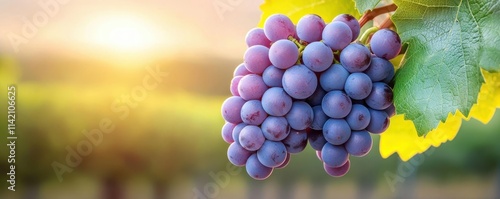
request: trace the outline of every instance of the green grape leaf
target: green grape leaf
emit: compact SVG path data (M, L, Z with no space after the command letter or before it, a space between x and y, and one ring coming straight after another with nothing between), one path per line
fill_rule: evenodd
M279 13L286 15L296 24L301 17L307 14L316 14L322 17L327 24L334 19L337 15L348 13L352 15L357 18L360 16L356 10L355 6L353 1L349 0L280 0L267 0L259 7L263 12L259 23L259 27L263 27L264 22L270 15Z
M361 14L368 10L371 10L376 7L381 0L354 0L356 7L359 13Z
M500 8L500 2L496 0L492 1L482 0L460 0L450 1L420 0L416 1L394 0L398 8L392 18L401 37L402 41L409 44L403 64L397 74L394 89L394 102L399 114L405 114L405 118L413 121L419 136L424 135L437 127L440 121L445 121L449 113L454 113L458 110L465 115L469 115L472 105L476 103L479 91L484 80L480 68L491 71L500 69L500 45L499 41L500 35L500 27L498 23Z

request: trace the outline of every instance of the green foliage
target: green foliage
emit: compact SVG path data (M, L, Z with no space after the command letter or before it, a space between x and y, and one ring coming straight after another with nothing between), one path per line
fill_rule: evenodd
M354 0L356 7L359 13L361 14L368 10L371 10L377 6L377 4L382 0Z
M483 1L479 0L459 1L425 1L415 2L396 0L398 9L392 18L404 43L409 44L406 54L406 58L396 77L396 82L394 90L395 96L394 100L399 114L405 114L406 119L413 120L419 135L424 135L436 127L440 121L445 121L449 113L454 113L458 110L467 116L471 108L476 101L481 86L484 81L481 72L481 67L487 70L500 70L500 62L498 41L500 37L500 28L498 24L500 5L497 1Z

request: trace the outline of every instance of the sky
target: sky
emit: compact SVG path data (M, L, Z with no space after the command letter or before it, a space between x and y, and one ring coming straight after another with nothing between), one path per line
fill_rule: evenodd
M66 56L78 55L92 57L119 55L142 57L175 57L180 55L193 57L204 56L217 56L230 59L241 58L246 47L244 41L246 32L257 25L261 13L258 7L263 1L237 0L186 0L182 1L166 0L109 0L105 1L99 0L0 0L0 52L4 54L10 54L14 56L29 57L46 54L55 54Z

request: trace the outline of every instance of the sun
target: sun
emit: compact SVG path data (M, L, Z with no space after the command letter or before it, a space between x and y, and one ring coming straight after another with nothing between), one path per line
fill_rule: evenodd
M157 41L161 39L158 31L156 31L154 26L150 24L147 20L131 16L104 16L95 19L88 24L87 29L87 36L89 41L102 47L117 51L124 51L131 52L147 50L153 48L156 43L161 43Z

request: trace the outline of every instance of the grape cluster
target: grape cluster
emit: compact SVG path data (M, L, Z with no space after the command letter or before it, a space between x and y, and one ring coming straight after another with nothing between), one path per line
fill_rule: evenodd
M377 31L370 40L370 49L358 42L353 42L359 37L360 25L355 18L347 14L340 15L327 25L321 17L314 15L307 15L301 18L295 26L287 16L276 13L267 19L263 29L257 28L250 30L246 36L247 49L244 55L244 62L235 69L230 88L232 95L222 104L222 115L226 122L222 129L222 138L230 145L227 152L228 158L231 163L238 166L246 166L247 173L253 178L261 180L269 177L274 169L286 167L290 159L290 155L303 151L308 143L316 150L326 172L332 176L344 176L350 168L349 156L362 157L372 149L372 139L370 133L379 134L385 131L389 124L389 118L395 114L392 89L389 85L394 76L394 67L389 60L398 55L402 44L397 33L387 29Z

